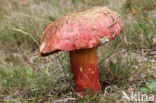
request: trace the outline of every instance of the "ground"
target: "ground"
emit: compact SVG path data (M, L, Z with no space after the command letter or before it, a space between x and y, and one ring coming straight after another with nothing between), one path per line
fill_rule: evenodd
M140 103L138 99L141 94L145 94L149 97L154 96L156 101L156 46L156 36L156 0L0 0L0 71L0 103L62 103L66 102L77 103L124 103L135 102L135 100L124 98L123 95L126 94L130 97L134 93L138 95L136 101ZM98 56L98 65L100 81L103 90L102 93L96 94L91 93L88 89L85 97L74 97L74 84L69 62L69 56L68 52L60 52L43 58L38 56L38 50L40 38L45 27L51 22L73 11L80 10L94 6L105 6L119 13L124 23L124 29L121 34L121 35L111 42L97 48Z

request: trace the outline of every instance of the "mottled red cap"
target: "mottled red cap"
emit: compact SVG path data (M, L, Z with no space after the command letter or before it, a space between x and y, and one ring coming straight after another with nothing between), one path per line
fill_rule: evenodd
M105 44L105 43L110 41L114 38L120 33L123 28L122 22L118 14L117 13L112 11L105 7L95 7L88 9L72 13L57 20L53 22L44 30L43 35L41 39L41 43L39 52L42 56L58 51L62 50L65 51L72 51L76 49L91 48L95 47L101 44Z

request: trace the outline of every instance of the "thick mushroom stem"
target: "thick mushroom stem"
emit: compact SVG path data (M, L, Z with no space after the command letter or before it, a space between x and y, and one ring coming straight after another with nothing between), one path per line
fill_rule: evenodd
M94 47L95 48L88 49L84 49L73 51L70 52L70 61L73 74L74 75L75 89L76 92L82 92L82 93L86 91L87 88L92 90L95 93L99 91L101 91L101 87L99 81L97 67L97 59L96 48Z

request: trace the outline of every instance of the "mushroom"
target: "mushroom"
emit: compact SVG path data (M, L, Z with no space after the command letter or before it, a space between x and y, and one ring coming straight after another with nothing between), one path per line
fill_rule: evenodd
M46 56L52 53L60 51L69 51L71 67L74 78L75 86L75 91L79 93L83 93L85 92L87 88L92 90L94 93L102 91L101 90L101 88L98 76L97 65L97 58L96 47L102 44L104 44L110 41L116 37L120 33L123 28L122 22L119 16L116 12L112 11L105 7L93 7L88 9L75 12L74 12L59 19L55 21L54 21L46 27L43 33L43 35L41 39L41 44L39 50L39 55L42 56Z

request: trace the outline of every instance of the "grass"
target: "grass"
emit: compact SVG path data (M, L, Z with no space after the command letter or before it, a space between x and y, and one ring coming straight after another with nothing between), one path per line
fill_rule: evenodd
M0 102L9 103L15 103L19 102L30 103L34 103L38 102L43 103L60 101L84 103L84 102L103 103L128 103L127 100L122 98L122 91L129 93L134 89L134 91L138 91L150 93L156 95L155 86L153 86L156 80L156 60L155 56L148 55L152 50L152 41L151 37L156 34L156 19L155 21L156 13L156 0L115 0L67 0L24 0L28 2L23 4L16 0L0 0L0 15L1 19L0 26L0 92ZM112 42L97 48L98 56L98 62L100 82L103 90L101 94L93 95L88 89L87 95L82 98L74 98L74 85L70 68L69 59L69 54L66 52L60 52L47 57L42 58L38 56L38 47L41 35L44 29L50 22L59 18L73 11L84 9L94 6L105 6L119 13L124 21L124 29L121 35ZM136 14L133 15L132 8L136 10Z

